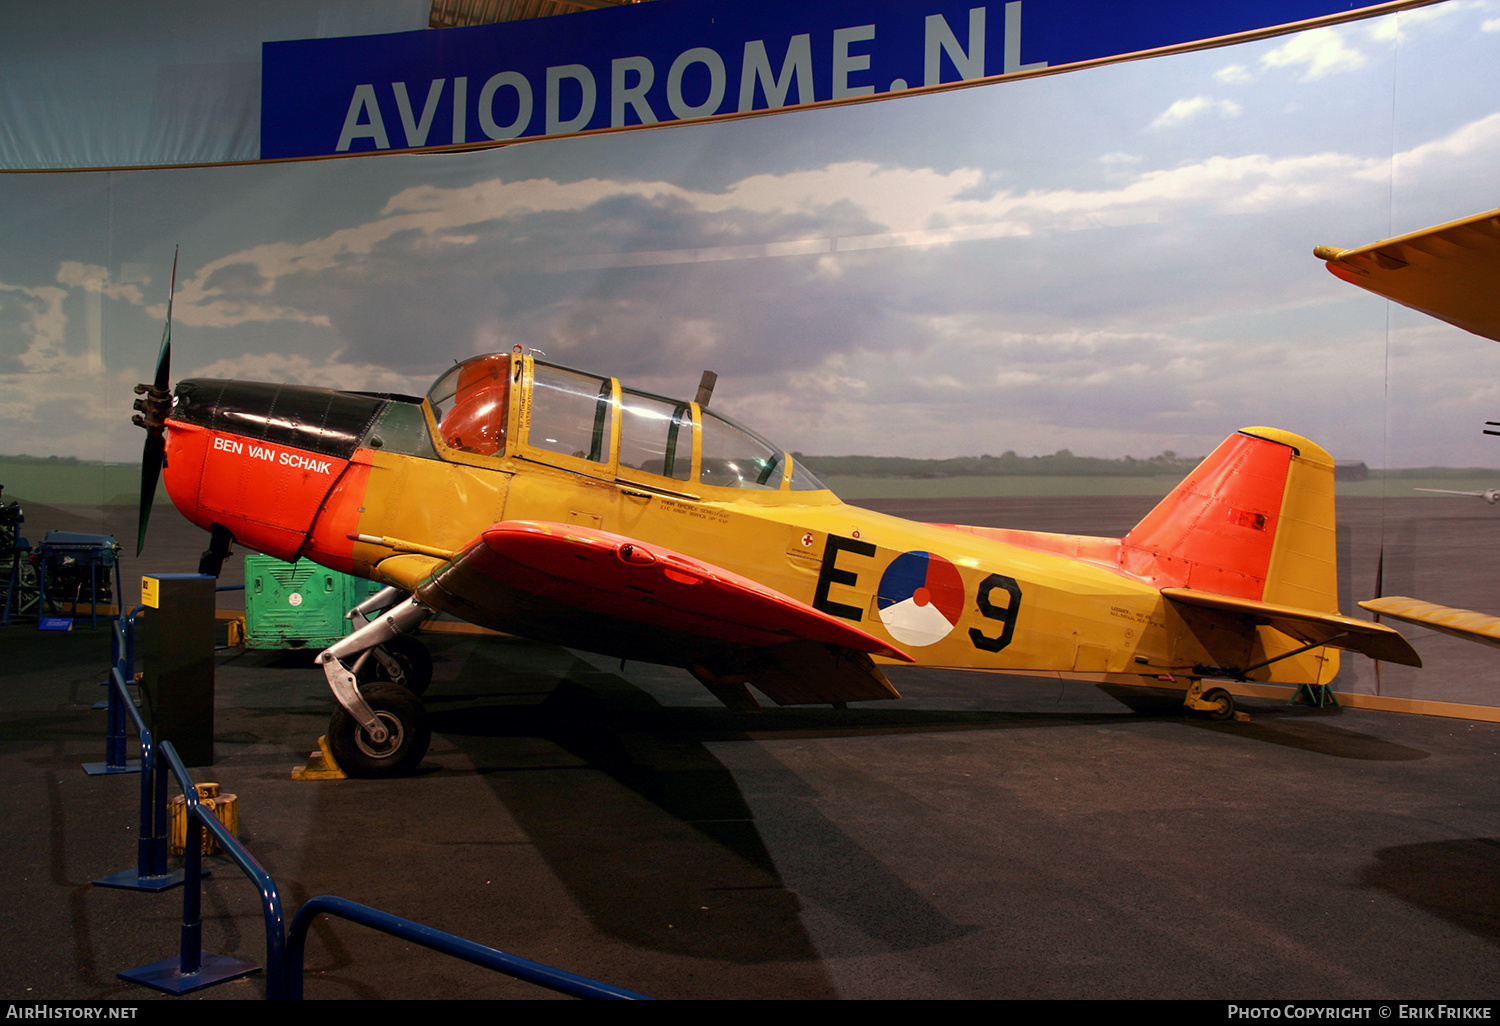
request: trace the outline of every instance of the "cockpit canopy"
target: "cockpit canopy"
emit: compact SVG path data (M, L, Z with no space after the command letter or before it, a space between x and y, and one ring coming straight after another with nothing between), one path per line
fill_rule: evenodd
M443 448L490 457L520 455L595 474L633 476L640 473L703 486L745 489L805 491L822 490L826 487L787 453L734 421L689 402L624 388L614 379L598 377L519 355L485 354L457 364L434 383L427 396Z

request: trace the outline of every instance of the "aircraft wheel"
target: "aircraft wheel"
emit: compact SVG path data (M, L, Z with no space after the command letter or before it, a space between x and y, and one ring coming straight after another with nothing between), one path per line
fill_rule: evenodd
M433 672L432 658L426 647L418 639L405 635L400 635L378 646L393 658L399 667L397 675L393 677L388 668L372 654L361 667L359 678L361 686L377 682L385 682L397 685L417 696L423 695L431 684Z
M1233 720L1235 710L1233 697L1227 690L1220 688L1214 688L1205 692L1202 696L1203 701L1214 703L1215 707L1207 713L1209 720L1219 722Z
M372 740L368 732L340 705L331 718L328 734L330 747L339 766L352 777L395 777L409 774L421 761L430 747L431 733L426 709L418 698L403 687L385 682L375 682L361 688L362 694L388 732L386 740L378 743Z

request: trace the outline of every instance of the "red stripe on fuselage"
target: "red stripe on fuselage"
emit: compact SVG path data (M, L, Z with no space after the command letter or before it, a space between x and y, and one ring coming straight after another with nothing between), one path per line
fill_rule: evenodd
M355 455L323 502L310 531L307 535L303 555L327 567L349 574L359 573L352 559L354 542L350 536L358 532L370 475L369 450L361 449Z
M296 560L323 504L349 464L347 460L169 420L166 436L167 459L163 477L173 502L188 520L206 529L216 522L227 527L240 544L283 560Z

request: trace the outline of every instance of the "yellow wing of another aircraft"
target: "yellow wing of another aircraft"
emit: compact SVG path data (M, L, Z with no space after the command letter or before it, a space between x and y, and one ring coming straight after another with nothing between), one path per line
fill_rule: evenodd
M1347 251L1321 245L1313 251L1336 277L1491 340L1500 341L1500 301L1494 284L1500 280L1500 213L1498 209ZM1500 647L1500 618L1459 608L1446 607L1404 596L1389 596L1358 602L1366 610L1442 633ZM1470 494L1494 501L1489 492L1453 493Z
M1438 632L1494 646L1500 648L1500 618L1458 608L1446 607L1403 596L1387 596L1357 603L1363 608L1380 615L1425 627Z
M1500 279L1500 208L1467 218L1353 249L1319 246L1313 251L1336 277L1484 337L1500 342L1500 292L1495 288Z

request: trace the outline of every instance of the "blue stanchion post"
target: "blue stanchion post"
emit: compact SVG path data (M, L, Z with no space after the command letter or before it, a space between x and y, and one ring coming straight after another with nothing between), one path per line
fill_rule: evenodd
M269 875L215 817L201 805L194 782L170 742L162 742L159 754L166 767L161 775L164 781L168 769L183 790L187 828L184 861L185 882L178 957L118 973L118 977L177 995L245 976L259 970L260 966L227 956L202 952L201 893L201 852L205 828L214 835L226 852L260 888L267 940L268 998L285 997L285 930L279 895Z
M267 999L301 998L306 932L319 913L335 915L540 986L577 997L612 1000L648 999L643 995L531 961L337 897L315 897L301 908L293 925L290 952L278 891L273 880L219 820L203 808L194 783L170 742L157 743L127 690L133 678L133 625L139 606L115 624L108 698L109 721L106 763L85 765L90 772L123 772L126 718L133 720L140 740L141 758L132 769L141 773L137 868L93 881L100 886L157 891L185 883L178 957L118 973L118 977L171 993L184 993L254 973L260 966L202 950L201 893L203 831L208 830L259 889L266 932ZM167 777L170 771L183 789L187 822L184 870L173 872L168 863Z
M132 647L127 634L124 649L126 656L110 669L110 707L123 719L128 716L133 722L140 740L141 756L139 763L141 778L136 868L93 880L95 885L115 888L154 891L169 889L183 882L183 872L170 870L168 863L168 821L166 807L166 770L160 766L154 739L129 694L127 673L133 672Z
M341 898L324 895L310 900L298 911L288 937L278 890L272 878L218 819L200 802L195 784L170 742L163 742L144 757L157 771L151 789L163 789L168 771L176 778L183 792L187 820L183 909L177 957L118 973L118 977L171 993L184 993L254 973L260 966L202 950L201 892L203 832L207 829L260 891L266 939L267 999L302 998L306 935L317 914L331 914L572 997L611 1000L649 1000L643 995L538 963ZM150 858L155 859L157 849L152 845ZM165 860L164 836L160 857Z
M103 705L106 711L106 758L104 762L84 763L83 768L87 774L96 775L136 772L141 770L140 760L128 760L125 705L133 705L127 687L115 688L112 682L117 674L124 686L132 683L134 678L134 619L144 607L138 606L112 623L111 648L111 664L109 675L104 682L107 692Z

